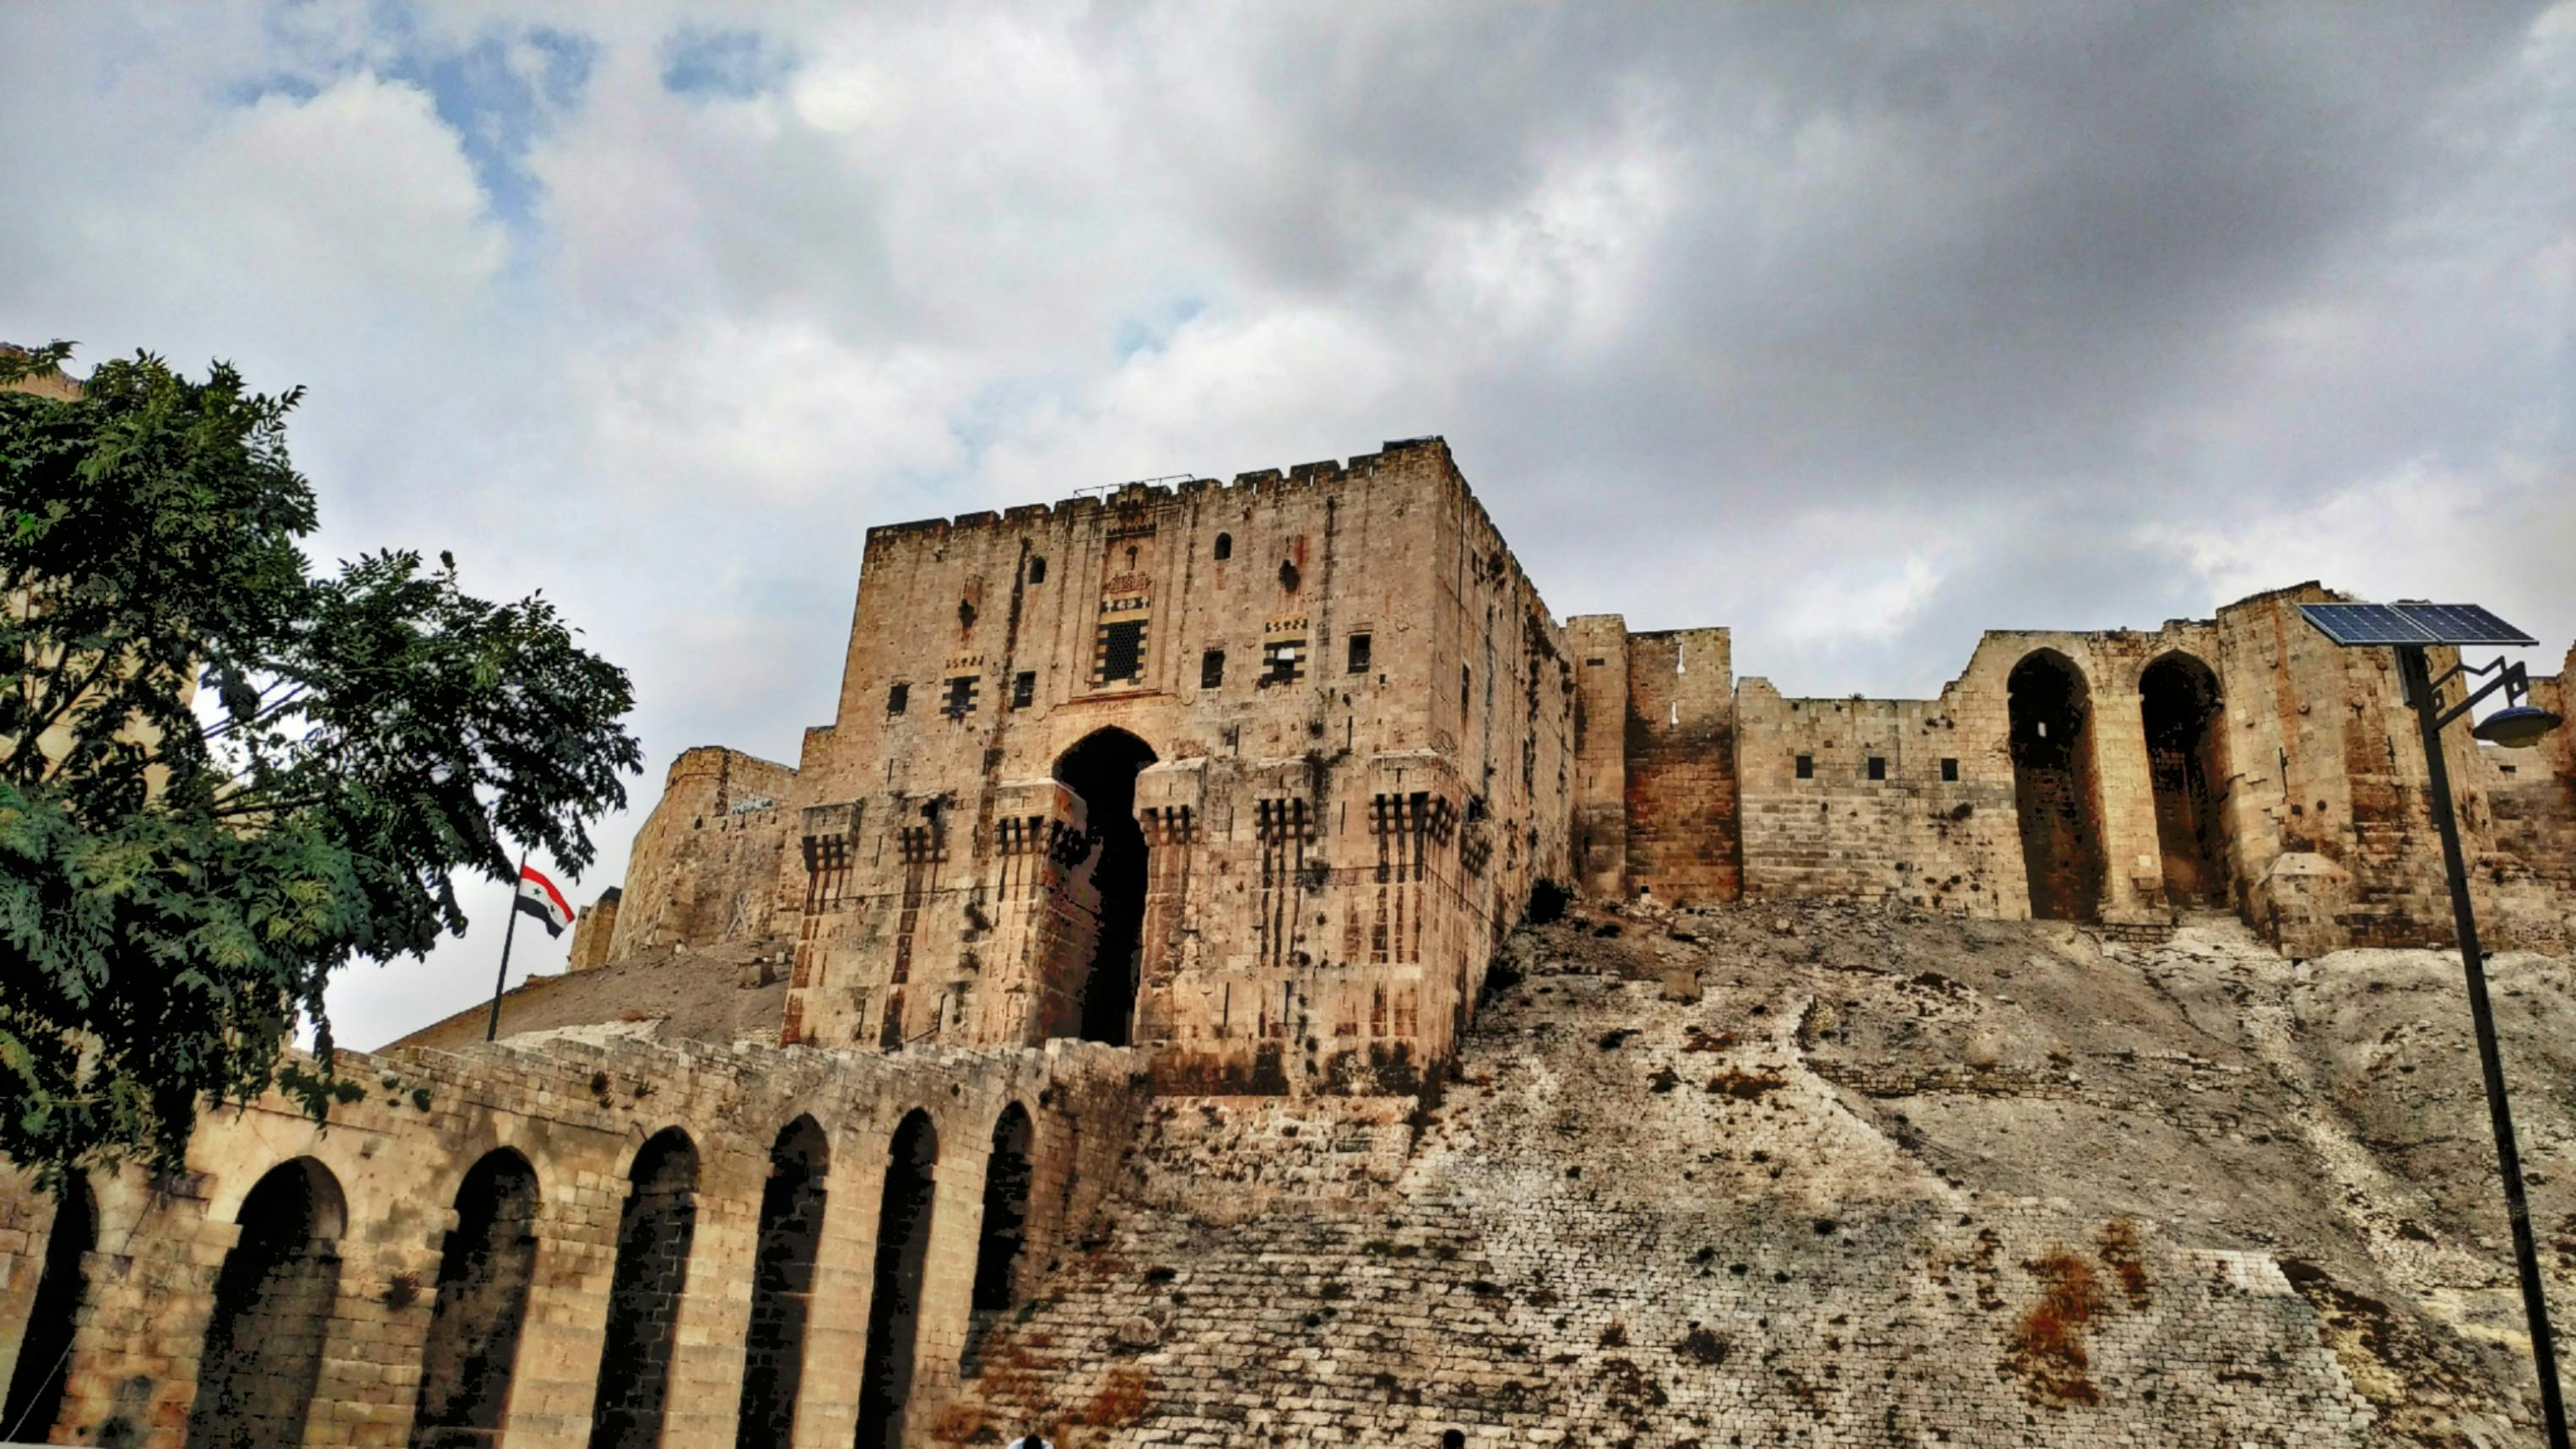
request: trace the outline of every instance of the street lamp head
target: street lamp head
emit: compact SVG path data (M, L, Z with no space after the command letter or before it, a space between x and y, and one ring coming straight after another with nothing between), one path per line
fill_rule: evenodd
M2517 705L2497 712L2476 723L2471 732L2479 740L2505 748L2518 749L2532 747L2564 721L2557 712L2529 705Z

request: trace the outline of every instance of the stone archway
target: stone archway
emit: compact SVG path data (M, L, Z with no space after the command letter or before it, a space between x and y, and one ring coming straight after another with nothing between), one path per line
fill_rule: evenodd
M972 1291L972 1309L979 1314L1002 1312L1014 1306L1020 1255L1025 1243L1031 1193L1033 1128L1028 1112L1015 1101L1002 1111L993 1130L986 1172L976 1274Z
M811 1116L800 1116L780 1132L774 1144L760 1212L743 1386L738 1412L737 1449L761 1449L790 1442L802 1379L809 1306L825 1210L829 1147L824 1132Z
M1058 758L1054 777L1085 801L1087 830L1097 850L1091 878L1099 900L1096 931L1072 992L1077 997L1076 1034L1082 1039L1123 1046L1130 1042L1138 985L1147 877L1147 845L1133 808L1137 775L1158 756L1137 736L1111 726L1092 732Z
M245 1197L237 1218L242 1232L219 1271L186 1438L189 1449L258 1449L301 1443L321 1372L327 1332L333 1319L341 1270L338 1242L346 1228L346 1201L333 1174L312 1158L297 1158L271 1169Z
M698 1157L688 1135L673 1127L655 1135L640 1150L631 1169L629 1193L621 1211L606 1330L597 1378L590 1449L652 1449L661 1441L678 1326L696 1220Z
M2221 810L2229 779L2219 681L2206 664L2191 655L2175 652L2156 658L2140 675L2140 703L2167 901L2179 907L2226 907L2232 896Z
M2010 751L2014 769L2017 812L2033 918L2092 922L2100 919L2107 874L2088 684L2073 662L2054 650L2041 649L2022 659L2008 677Z
M69 1368L68 1360L77 1313L87 1294L84 1259L97 1247L97 1208L87 1180L74 1176L62 1184L47 1241L44 1260L0 1418L0 1441L46 1442L59 1415Z
M878 1223L874 1275L855 1449L900 1449L905 1442L904 1419L915 1370L923 1280L933 1221L938 1143L936 1130L926 1113L917 1109L905 1117L892 1138Z
M536 1173L521 1154L503 1147L485 1155L467 1173L456 1195L457 1227L446 1235L429 1333L424 1346L411 1443L414 1449L483 1449L497 1441L505 1414L537 1251L535 1224L540 1198Z

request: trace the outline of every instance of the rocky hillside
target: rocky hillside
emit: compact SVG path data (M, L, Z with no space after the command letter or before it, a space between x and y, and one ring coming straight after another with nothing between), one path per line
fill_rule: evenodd
M775 1044L784 1011L787 943L775 939L690 950L664 950L611 962L587 971L534 976L504 995L500 1031L504 1037L557 1033L592 1028L661 1040L691 1040L724 1046L745 1039ZM489 1000L383 1045L379 1052L417 1045L452 1052L484 1041Z
M2168 943L2104 943L2070 929L1817 904L1585 915L1516 936L1450 1089L1389 1152L1384 1131L1294 1133L1271 1116L1164 1101L1130 1185L1022 1315L989 1328L938 1431L946 1442L991 1442L1035 1418L1063 1445L1302 1443L1465 1444L2519 1444L2533 1441L2529 1370L2456 966L2431 953L2371 951L2286 963L2221 917L2185 926ZM2576 1002L2568 961L2520 955L2493 967L2532 1188L2566 1322L2576 1314Z

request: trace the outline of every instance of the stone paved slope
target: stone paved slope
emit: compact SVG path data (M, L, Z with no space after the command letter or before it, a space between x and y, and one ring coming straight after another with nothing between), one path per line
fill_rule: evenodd
M2482 1129L2436 957L2365 952L2301 966L2275 959L2224 920L2194 924L2163 945L2103 947L2071 931L1821 905L1571 921L1514 940L1526 979L1498 994L1478 1023L1447 1101L1424 1115L1409 1163L1369 1198L1226 1200L1228 1182L1295 1178L1294 1146L1269 1129L1239 1144L1262 1168L1245 1172L1192 1103L1162 1103L1167 1129L1140 1146L1139 1186L1044 1283L1041 1303L988 1331L967 1390L939 1425L944 1442L987 1442L1035 1417L1063 1444L1436 1443L1453 1427L1471 1444L2146 1444L2521 1443L2527 1371L2517 1359L2491 1183L2461 1146L2419 1181L2427 1142ZM2564 1026L2571 1020L2565 963L2526 958L2500 963L2513 1059L2534 1077L2526 1135L2544 1220L2571 1242ZM1319 1133L1310 1176L1336 1186L1353 1176ZM1185 1208L1163 1189L1194 1170L1209 1187Z
M786 1001L784 942L772 939L677 951L665 950L632 956L584 971L534 976L504 995L501 1031L506 1036L600 1025L624 1025L654 1039L698 1041L722 1046L743 1039L775 1044ZM378 1047L382 1052L412 1046L458 1051L483 1042L488 1010L487 1001Z

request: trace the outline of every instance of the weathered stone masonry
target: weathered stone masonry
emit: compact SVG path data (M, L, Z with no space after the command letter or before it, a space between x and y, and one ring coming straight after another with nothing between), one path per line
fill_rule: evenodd
M722 1445L779 1443L770 1427L793 1419L797 1443L851 1443L865 1368L892 1358L909 1372L880 1386L896 1408L953 1380L966 1343L985 1222L985 1153L1006 1115L1029 1135L1011 1170L1025 1187L1026 1210L999 1228L1040 1273L1111 1181L1140 1102L1131 1054L1070 1042L1041 1051L918 1051L900 1056L556 1041L543 1048L343 1058L371 1097L336 1112L327 1132L277 1098L202 1121L184 1175L155 1183L134 1170L78 1184L98 1204L66 1357L40 1330L0 1346L0 1378L48 1347L64 1366L54 1442L134 1445ZM900 1347L869 1338L888 1153L908 1130L921 1194L907 1237L920 1266ZM49 1264L52 1201L15 1176L0 1185L0 1291L34 1293ZM10 1312L12 1329L67 1326ZM785 1297L797 1304L790 1346Z
M818 1044L1025 1043L1068 1034L1149 1047L1162 1092L1413 1095L1468 1022L1484 959L1538 877L1673 902L1858 894L1991 918L2039 916L2161 930L2183 909L2229 909L2288 952L2447 942L2450 926L2411 728L2384 652L2339 650L2298 619L2294 604L2333 596L2308 583L2147 631L1994 631L1959 676L1933 700L1795 699L1734 673L1727 629L1632 632L1613 614L1554 623L1437 438L1350 460L877 529L869 535L835 723L809 731L796 770L716 749L687 752L637 845L611 953L777 935L795 942L785 1040ZM2576 810L2564 749L2506 775L2457 728L2449 741L2465 831L2501 941L2545 945L2565 937Z
M68 1444L717 1446L923 1443L994 1406L1044 1401L1011 1386L1052 1328L1019 1331L1019 1311L1121 1173L1131 1200L1241 1225L1294 1202L1410 1202L1386 1228L1333 1251L1430 1254L1421 1285L1493 1317L1492 1263L1534 1275L1593 1234L1608 1296L1650 1285L1586 1212L1469 1227L1439 1181L1489 1164L1424 1159L1415 1136L1471 1028L1490 959L1542 878L1666 904L1858 896L1977 918L2059 917L2152 936L2190 910L2230 910L2284 953L2448 941L2449 917L2411 724L2385 657L2333 648L2295 615L2311 583L2147 631L1991 632L1934 700L1797 699L1734 673L1724 628L1631 633L1615 614L1554 621L1437 438L1350 460L871 531L834 723L808 730L795 768L712 747L676 760L618 891L576 930L576 969L715 943L749 943L758 972L793 951L779 1047L551 1043L351 1059L369 1095L322 1130L279 1099L207 1117L178 1176L101 1175L52 1198L0 1178L0 1366L9 1412ZM2447 739L2479 895L2499 944L2564 946L2576 892L2576 736L2512 759ZM1455 1405L1397 1404L1380 1383L1378 1434L1413 1436L1453 1408L1543 1440L1576 1421L1521 1394L1536 1340L1498 1321ZM2161 1345L2223 1317L2248 1344L2309 1331L2215 1258L2186 1269L2213 1286L2135 1331ZM1336 1279L1311 1310L1255 1305L1281 1344L1339 1312ZM1349 1411L1291 1407L1271 1424L1323 1438ZM2331 1375L2299 1388L2292 1416L2343 1413ZM1134 1337L1143 1304L1081 1328L1112 1346ZM1992 1252L1926 1218L1918 1235L1945 1254ZM2562 711L2576 692L2575 657L2534 695ZM1698 1341L1642 1301L1616 1322ZM1390 1325L1415 1334L1413 1290L1390 1281ZM1268 1259L1224 1282L1253 1301L1278 1265ZM1858 1397L1835 1403L1837 1433L1868 1431ZM1515 1171L1552 1181L1561 1166L1543 1144ZM2008 1424L2018 1400L1987 1395L1970 1415ZM1562 1072L1533 1077L1532 1122ZM1091 1422L1116 1422L1114 1372ZM1151 1105L1151 1151L1129 1154Z

